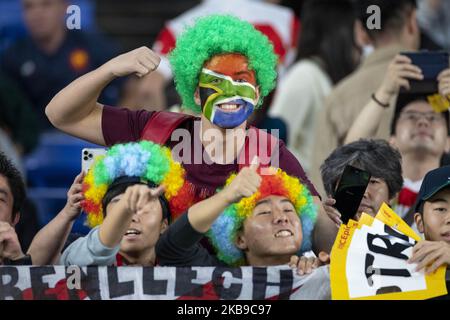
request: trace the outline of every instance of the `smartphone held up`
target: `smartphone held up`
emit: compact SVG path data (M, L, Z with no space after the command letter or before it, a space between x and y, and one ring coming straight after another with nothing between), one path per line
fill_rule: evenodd
M81 158L81 162L82 172L87 173L89 169L92 165L93 164L96 157L100 156L105 155L107 150L103 148L84 148L83 150L82 148Z
M368 172L352 166L348 164L345 168L334 194L334 198L336 202L334 206L341 214L341 219L344 224L347 224L350 219L353 219L357 212L371 178L371 176Z

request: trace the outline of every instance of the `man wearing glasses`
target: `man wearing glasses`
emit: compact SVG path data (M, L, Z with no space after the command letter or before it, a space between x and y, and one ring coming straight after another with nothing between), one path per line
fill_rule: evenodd
M391 127L391 143L398 148L402 156L402 165L404 181L403 187L399 194L396 208L396 212L401 215L406 215L405 219L411 224L412 220L408 218L408 211L415 201L423 179L427 172L440 167L446 154L450 150L449 137L449 112L437 113L433 110L427 99L427 95L407 93L399 95Z

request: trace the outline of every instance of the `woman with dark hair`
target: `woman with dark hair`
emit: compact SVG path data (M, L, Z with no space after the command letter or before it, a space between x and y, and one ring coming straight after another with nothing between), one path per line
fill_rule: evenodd
M309 170L314 142L313 129L316 117L322 109L324 99L331 91L333 86L355 69L359 61L360 54L355 43L354 34L354 25L357 18L351 0L308 0L302 10L301 23L302 27L299 42L297 62L290 70L278 88L269 115L282 118L288 126L288 142L290 149L302 162L305 172Z

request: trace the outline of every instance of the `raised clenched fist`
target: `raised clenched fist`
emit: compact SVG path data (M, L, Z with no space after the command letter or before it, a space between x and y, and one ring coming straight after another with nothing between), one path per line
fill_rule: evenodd
M155 70L158 66L161 60L159 56L147 47L143 46L126 53L125 53L114 58L107 62L103 67L109 72L116 77L126 76L131 74L135 74L139 77L145 76Z

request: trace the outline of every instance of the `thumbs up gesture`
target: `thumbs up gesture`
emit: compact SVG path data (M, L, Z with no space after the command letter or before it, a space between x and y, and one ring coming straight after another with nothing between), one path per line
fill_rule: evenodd
M262 180L261 176L258 174L259 162L258 158L255 156L250 166L242 168L236 177L223 191L229 204L233 203L238 202L243 198L252 196L259 188Z

